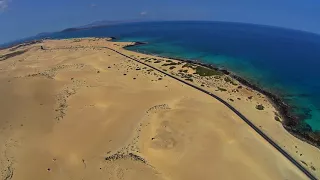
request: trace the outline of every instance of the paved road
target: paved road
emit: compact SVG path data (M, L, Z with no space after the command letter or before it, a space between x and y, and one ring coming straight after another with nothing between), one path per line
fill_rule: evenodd
M225 105L235 113L252 128L263 138L268 142L283 155L299 169L308 177L312 180L317 180L317 178L312 174L298 162L290 155L277 144L263 132L250 121L242 114L231 105L216 95L199 87L180 79L170 74L152 66L124 54L118 51L108 47L105 47L105 48L115 52L125 57L135 61L155 70L164 74L172 78L196 89L207 94L216 99Z

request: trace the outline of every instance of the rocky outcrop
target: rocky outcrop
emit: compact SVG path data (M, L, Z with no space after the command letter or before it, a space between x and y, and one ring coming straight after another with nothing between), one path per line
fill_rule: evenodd
M147 42L135 42L131 44L125 46L125 48L135 46L147 44Z

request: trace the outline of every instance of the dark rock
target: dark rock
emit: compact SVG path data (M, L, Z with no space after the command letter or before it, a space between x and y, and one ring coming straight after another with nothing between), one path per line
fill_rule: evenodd
M279 122L281 122L280 118L277 116L275 116L274 119Z
M229 75L231 73L229 71L222 69L223 70L219 70L222 72L226 75Z

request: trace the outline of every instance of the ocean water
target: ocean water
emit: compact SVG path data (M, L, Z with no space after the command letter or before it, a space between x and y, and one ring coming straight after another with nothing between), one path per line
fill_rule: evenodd
M50 34L50 38L98 37L116 37L118 41L139 41L148 42L148 44L128 48L132 50L172 57L195 60L225 68L276 94L280 95L285 101L293 107L291 111L304 120L303 122L311 126L313 131L320 131L320 35L299 31L267 26L237 23L219 22L145 22L102 27L70 32L61 32ZM44 38L42 37L33 37L29 39Z

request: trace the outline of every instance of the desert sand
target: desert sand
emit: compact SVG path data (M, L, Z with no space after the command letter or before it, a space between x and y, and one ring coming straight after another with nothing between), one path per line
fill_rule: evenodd
M140 63L127 58L105 47L113 49L177 76L213 92L231 103L314 174L319 176L319 149L301 141L285 131L280 122L274 120L276 111L267 98L246 87L239 88L240 84L231 79L226 81L224 77L194 75L194 69L182 62L142 54L122 49L130 43L112 42L102 38L85 38L87 39L47 40L40 43L0 51L0 115L0 163L1 179L7 180L56 179L62 180L67 179L93 180L98 179L161 179L169 180L206 179L306 179L308 178L281 154L269 144L227 107L215 99L203 93ZM263 110L255 109L258 104L263 105ZM164 65L173 62L177 64Z

